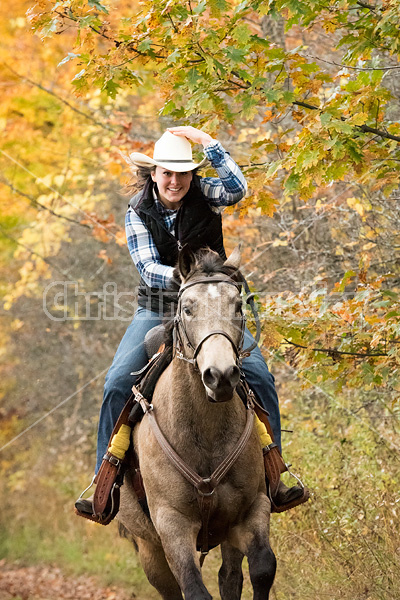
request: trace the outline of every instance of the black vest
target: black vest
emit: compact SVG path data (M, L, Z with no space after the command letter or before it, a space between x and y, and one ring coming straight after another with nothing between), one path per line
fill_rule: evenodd
M153 183L150 179L144 189L134 196L129 203L140 218L150 233L159 253L162 265L175 266L177 262L179 249L186 244L194 251L208 247L217 252L223 260L227 260L223 244L222 223L221 215L212 211L200 188L199 178L195 176L190 188L177 212L175 224L175 236L166 229L162 218L155 205L153 194ZM138 305L163 315L169 308L170 302L168 298L168 292L159 288L150 287L141 279L138 292Z

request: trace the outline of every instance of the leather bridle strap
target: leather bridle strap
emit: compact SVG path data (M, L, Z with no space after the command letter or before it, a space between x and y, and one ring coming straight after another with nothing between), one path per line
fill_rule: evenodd
M220 277L216 278L202 277L182 285L178 294L178 309L174 321L176 332L180 342L181 348L178 354L178 357L192 364L197 368L197 357L204 342L213 335L222 335L230 341L238 361L241 358L243 351L238 349L235 343L229 334L222 330L214 330L205 335L195 347L194 347L189 338L183 321L179 313L181 295L188 288L198 284L227 283L236 287L237 290L240 291L240 285L228 278L224 278ZM179 328L181 324L181 330L185 337L188 345L194 352L193 358L188 358L183 355L182 350L182 341ZM242 317L242 333L240 343L240 347L243 343L244 331L244 317Z
M201 339L196 348L194 352L193 359L193 361L196 361L196 359L203 344L207 339L215 335L221 335L228 339L230 342L232 346L237 358L239 358L240 354L234 342L230 336L229 334L222 330L213 330L207 334Z
M191 282L186 283L181 286L178 293L178 300L184 291L190 287L199 284L203 283L207 284L220 283L226 283L235 286L240 293L241 284L235 282L227 276L226 278L218 277L219 278L208 277L204 277L198 278Z
M208 553L208 523L211 510L210 502L204 502L204 498L210 498L218 485L236 461L246 446L252 432L254 423L254 410L252 405L248 403L247 410L247 415L245 428L241 436L236 445L233 449L208 478L203 478L195 471L177 454L163 434L159 426L153 411L153 405L149 403L137 389L134 385L132 389L135 396L135 401L139 403L148 419L153 432L162 450L181 475L190 483L195 487L199 497L199 503L201 512L203 532L203 540L201 546L202 555Z

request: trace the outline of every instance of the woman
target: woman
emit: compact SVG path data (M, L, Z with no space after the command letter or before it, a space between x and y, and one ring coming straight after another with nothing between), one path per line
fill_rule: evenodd
M235 204L245 196L247 184L239 168L220 143L204 132L193 127L170 127L155 144L153 159L137 152L131 155L129 161L139 172L138 185L141 189L130 201L126 218L126 230L128 246L134 263L141 277L138 295L138 309L119 346L105 381L103 405L101 409L98 436L96 474L100 467L115 423L130 393L135 380L131 373L140 370L148 361L144 345L145 334L152 328L161 323L163 314L169 309L167 286L172 277L180 248L187 243L193 251L207 246L220 254L221 258L226 259L223 243L221 213L224 207ZM276 444L280 448L281 433L279 407L273 377L270 373L258 347L256 347L242 364L247 381L268 413ZM287 488L281 481L273 499L276 506L284 510L305 501L307 497L302 487ZM196 171L208 160L215 169L219 178L200 178ZM193 162L190 141L203 145L205 159L197 164ZM82 512L92 512L91 499L77 501L76 506ZM253 340L250 332L246 330L244 345L249 347Z

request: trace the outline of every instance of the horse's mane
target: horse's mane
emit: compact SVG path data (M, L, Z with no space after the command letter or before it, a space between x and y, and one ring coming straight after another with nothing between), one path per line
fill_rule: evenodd
M229 277L234 281L239 283L244 279L238 269L225 265L218 253L213 251L208 248L198 250L195 254L196 261L194 267L190 272L188 277L186 278L185 283L195 278L200 275L211 276L217 274L223 274ZM172 334L177 305L172 301L170 313L166 315L163 321L165 329L165 342L167 346L173 345ZM178 268L176 267L173 272L173 276L168 286L167 291L171 296L176 298L181 285L181 281Z

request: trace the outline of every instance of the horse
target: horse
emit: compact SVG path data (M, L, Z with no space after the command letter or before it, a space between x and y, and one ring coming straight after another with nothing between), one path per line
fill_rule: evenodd
M205 555L209 547L221 546L222 563L218 576L221 600L237 600L241 598L243 581L242 560L247 556L254 600L267 600L275 576L276 560L269 542L269 525L271 505L267 495L261 446L252 418L252 406L245 404L236 391L240 375L238 360L243 342L244 324L240 287L231 276L239 268L240 252L236 249L225 262L210 250L195 255L185 248L180 254L176 272L180 278L179 299L172 329L174 344L173 359L156 383L151 406L142 398L145 415L133 432L134 447L138 457L148 504L148 514L140 507L129 471L125 476L117 519L134 540L146 576L164 600L212 600L202 578L200 549Z

